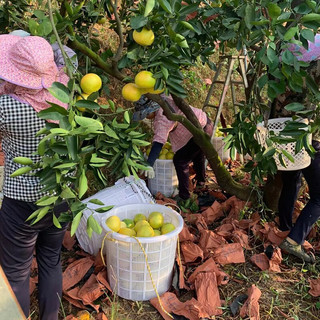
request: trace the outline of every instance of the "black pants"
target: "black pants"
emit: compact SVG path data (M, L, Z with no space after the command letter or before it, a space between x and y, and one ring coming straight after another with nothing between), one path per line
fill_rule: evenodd
M38 266L39 315L41 320L57 320L60 303L60 299L62 292L62 272L60 258L61 246L67 226L67 224L63 225L62 229L59 229L54 226L52 220L52 212L49 212L44 218L34 225L30 227L30 223L25 221L31 213L38 208L32 203L15 200L5 197L0 212L0 263L17 298L26 317L29 315L30 302L29 287L30 269L35 249ZM67 210L67 204L61 204L55 208L54 212L56 216Z
M311 160L311 164L305 169L294 171L283 171L282 174L283 186L278 206L279 211L280 229L284 231L291 230L288 236L299 244L302 244L309 233L313 225L320 217L320 143L314 140L312 144L316 151L315 158ZM292 223L292 218L294 207L301 184L302 173L305 178L309 188L310 200L301 212L295 224Z
M177 174L179 185L179 194L180 198L185 199L183 200L190 198L189 187L189 164L193 161L193 167L196 173L196 178L197 182L205 182L205 157L202 151L198 145L194 141L192 137L187 144L176 152L174 156L173 161Z

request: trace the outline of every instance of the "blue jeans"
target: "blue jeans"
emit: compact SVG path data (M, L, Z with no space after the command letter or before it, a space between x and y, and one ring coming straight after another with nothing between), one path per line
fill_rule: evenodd
M30 305L29 285L30 271L34 251L35 249L38 268L38 283L39 318L42 320L57 320L60 304L60 300L62 292L62 272L60 260L61 247L65 232L68 224L64 224L60 230L53 225L52 218L52 212L48 212L46 216L31 227L30 222L24 222L31 213L37 209L37 206L31 203L16 200L5 197L0 212L0 263L4 271L20 305L26 317L28 317ZM68 210L67 204L63 203L54 208L54 212L56 216Z
M283 186L278 205L280 225L280 230L285 231L290 230L289 237L299 244L303 244L313 225L320 218L320 142L316 141L312 141L312 144L316 151L315 157L311 161L311 163L308 167L301 170L293 171L283 171L282 176ZM298 193L301 186L302 173L308 185L310 198L307 204L301 212L295 224L293 226L292 217L295 203L297 199Z

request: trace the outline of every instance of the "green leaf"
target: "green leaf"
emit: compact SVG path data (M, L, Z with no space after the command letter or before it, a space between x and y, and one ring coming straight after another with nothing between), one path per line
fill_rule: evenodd
M54 82L51 87L47 89L53 96L59 100L64 103L69 103L70 101L70 96L69 98L70 93L69 89L64 85L63 84L58 82Z
M46 207L40 209L39 213L37 217L31 224L32 225L36 224L39 221L48 213L51 207L50 206L46 206Z
M146 25L148 21L148 18L141 15L139 15L132 17L130 20L130 25L132 28L133 29L138 29Z
M193 25L186 21L179 21L179 25L180 24L184 27L190 30L195 32L195 30L193 26Z
M98 234L101 234L102 230L102 228L98 222L94 219L93 215L91 215L88 217L87 224L92 230Z
M71 189L67 186L65 186L65 187L62 191L60 195L61 198L65 199L69 199L76 198L76 196Z
M32 165L33 163L33 162L30 158L24 157L16 157L12 160L16 163L24 165Z
M92 199L90 200L89 201L89 202L97 205L104 205L104 203L98 199Z
M276 151L274 147L269 147L263 152L262 156L267 157L273 156L274 155Z
M94 210L99 213L103 213L108 211L112 209L114 206L112 205L108 206L102 207L101 208L95 209Z
M78 227L83 214L83 213L81 210L73 219L71 226L71 230L70 234L72 237L75 233Z
M281 13L281 9L277 4L273 3L269 3L267 6L269 14L269 15L273 20L278 18L279 17Z
M130 112L126 111L124 113L124 119L129 125L130 123L130 118L129 113Z
M43 36L44 37L48 36L52 31L52 26L49 19L47 18L45 19L39 24L39 28L38 29L39 35Z
M81 199L88 189L88 184L86 174L84 168L83 170L80 177L79 182L79 199Z
M268 81L268 76L269 75L265 74L264 75L260 77L258 81L258 85L260 90L265 86Z
M119 140L119 138L114 130L111 128L106 124L105 123L105 127L104 129L106 133L108 136L113 138Z
M86 127L93 126L97 128L98 130L103 128L103 126L101 122L97 120L90 118L76 115L75 117L75 121L81 126Z
M245 15L244 20L246 25L249 30L252 28L252 24L251 23L255 18L255 10L254 6L248 3L247 4L245 10Z
M60 120L69 113L68 112L65 108L64 108L58 105L50 103L51 105L52 106L48 108L37 113L38 117L42 118L43 119Z
M298 27L291 27L291 29L290 27L284 35L284 40L288 41L289 40L290 40L295 36L298 31Z
M78 164L74 162L69 162L67 163L63 163L59 165L52 167L55 169L68 169L73 167Z
M61 229L62 227L57 217L53 214L53 223L57 228Z
M296 112L304 110L304 108L305 108L303 104L295 102L294 102L292 103L291 103L285 106L285 109L288 111Z
M313 43L315 40L315 36L312 30L306 29L302 29L304 30L301 30L300 34L304 39L308 40Z
M75 104L76 107L84 108L89 109L99 109L100 107L101 106L97 103L93 101L89 100L78 100Z
M155 0L147 0L147 1L144 13L144 17L147 17L152 11L155 5Z
M10 176L11 177L16 177L27 173L31 171L32 169L31 167L27 166L26 167L22 167L13 172Z
M31 34L35 36L39 34L38 29L39 29L39 25L38 22L34 21L36 20L30 19L29 19L28 23L29 29Z
M160 5L164 11L170 14L172 14L172 9L170 3L166 0L158 0L158 1Z
M30 221L32 219L37 216L42 209L41 207L40 209L38 209L31 214L26 220L26 221Z
M281 150L281 151L288 159L290 161L293 163L294 163L294 157L284 149Z
M136 139L132 139L132 141L135 145L140 146L146 146L150 145L150 142L142 140Z
M47 196L43 197L36 202L37 205L40 206L47 206L55 203L56 201L59 197L57 196Z
M320 23L320 14L314 13L311 13L307 14L301 17L301 21L302 23L309 22L313 22Z

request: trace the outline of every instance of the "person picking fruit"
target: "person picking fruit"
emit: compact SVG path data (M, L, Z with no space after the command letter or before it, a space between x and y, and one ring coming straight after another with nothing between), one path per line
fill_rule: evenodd
M45 39L35 36L22 37L13 35L0 35L0 78L4 80L0 87L0 132L3 151L5 155L5 176L3 190L4 197L0 213L1 220L0 227L0 263L26 317L29 317L30 299L29 288L30 272L33 256L35 251L38 267L38 275L39 319L57 320L62 294L62 272L60 260L61 246L68 223L62 223L60 229L53 224L53 214L57 217L68 210L67 203L63 202L49 212L39 221L31 225L27 218L38 209L37 201L46 194L37 176L30 174L15 176L14 172L22 167L17 158L24 159L24 164L38 162L41 158L37 153L38 146L42 137L37 135L38 131L45 127L46 121L38 117L38 112L50 107L48 101L59 105L66 109L68 105L53 97L47 89L51 87L54 82L59 82L67 86L69 79L62 68L58 68L54 60L54 54L51 46Z
M155 174L153 166L160 153L163 146L169 138L171 143L174 154L173 161L177 174L179 185L179 194L177 199L181 204L185 201L190 198L189 187L189 164L193 161L193 166L196 173L197 186L202 186L205 182L205 156L199 146L195 143L192 135L181 123L169 120L164 114L158 103L150 100L143 95L135 104L135 112L133 116L134 121L142 120L145 118L154 119L153 125L154 129L154 136L151 150L147 161L150 166L145 172L145 176L149 178L154 178ZM205 113L201 109L190 107L198 119L202 127L207 134L211 136L213 129L212 123ZM172 97L161 94L161 96L170 106L175 113L183 114L174 102Z

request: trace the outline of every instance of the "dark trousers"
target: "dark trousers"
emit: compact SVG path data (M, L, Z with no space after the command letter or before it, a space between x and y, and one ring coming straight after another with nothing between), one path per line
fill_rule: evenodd
M196 144L192 137L187 144L176 152L174 156L173 161L176 171L178 179L179 185L179 196L184 200L190 198L189 187L189 164L193 161L193 167L196 174L196 178L197 182L205 182L205 157L200 147Z
M313 225L320 217L320 143L314 140L312 144L316 151L315 157L307 168L296 171L283 171L282 174L283 186L278 206L280 225L280 229L284 231L290 230L289 237L299 244L302 244L309 233ZM292 218L294 207L301 184L302 173L305 178L309 188L310 199L307 204L301 212L295 224L292 223Z
M54 226L52 220L52 212L49 212L44 218L34 225L30 227L30 223L25 221L31 213L38 208L32 203L15 200L5 197L0 212L0 263L17 298L25 315L29 315L30 302L29 287L30 269L33 257L34 250L35 250L38 267L39 316L41 320L57 320L60 303L60 299L62 292L62 272L60 258L61 246L67 226L67 224L63 225L62 229L59 229ZM55 208L54 212L56 216L67 210L67 204L61 204Z

